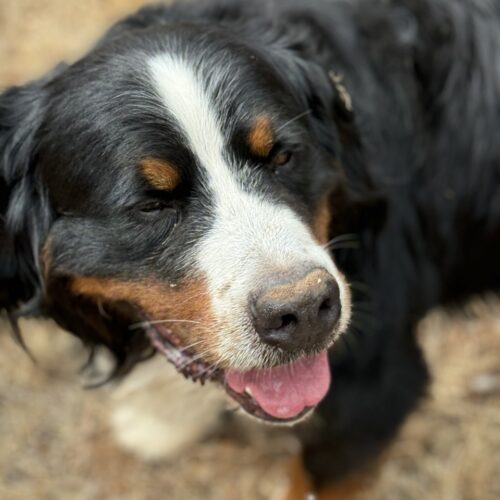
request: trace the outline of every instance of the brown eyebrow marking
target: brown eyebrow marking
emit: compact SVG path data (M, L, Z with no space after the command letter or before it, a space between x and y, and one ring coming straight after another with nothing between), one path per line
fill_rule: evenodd
M177 168L170 163L170 162L153 158L145 158L140 164L140 169L142 174L149 183L156 189L170 191L174 190L180 183L181 179Z
M263 114L258 116L257 116L252 127L249 132L247 137L248 145L252 154L261 157L268 157L274 145L274 135L271 120L269 116Z

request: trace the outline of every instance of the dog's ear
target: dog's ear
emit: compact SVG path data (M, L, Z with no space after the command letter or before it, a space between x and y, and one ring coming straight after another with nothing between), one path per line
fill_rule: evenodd
M0 309L6 309L11 312L34 299L41 290L40 251L49 227L51 215L48 202L36 168L37 158L37 135L44 118L47 99L47 85L64 68L60 66L44 78L21 87L10 88L0 95Z
M356 125L356 117L352 98L344 80L344 75L331 68L326 74L324 69L308 64L303 73L304 82L302 86L302 92L307 101L308 108L312 119L312 125L318 140L324 148L338 155L345 149L360 146L360 138L358 129Z
M281 60L277 63L296 97L301 103L305 111L305 115L310 122L314 134L319 143L328 151L337 154L343 145L354 145L359 143L359 137L356 125L356 119L353 101L342 74L336 72L334 68L327 69L313 61L307 59L295 50L279 54Z
M299 6L298 10L292 9L290 14L281 23L270 25L261 37L265 43L262 50L271 57L271 65L279 70L284 82L289 85L304 109L314 135L322 147L338 157L343 146L358 147L360 139L356 122L356 107L349 88L350 84L343 72L339 62L333 63L330 49L326 50L330 36L322 21ZM255 43L262 44L262 39Z
M316 141L323 149L331 154L333 166L339 174L339 180L346 181L349 189L359 193L371 192L372 184L369 174L369 170L365 167L363 138L358 125L358 120L355 96L351 91L351 83L341 69L322 60L328 58L322 56L321 42L317 40L316 34L309 35L311 27L307 26L303 35L299 37L300 30L294 30L292 35L286 34L275 51L271 53L273 67L278 68L283 77L285 84L289 86L304 110L304 119L309 121L309 127ZM300 28L305 25L301 21Z

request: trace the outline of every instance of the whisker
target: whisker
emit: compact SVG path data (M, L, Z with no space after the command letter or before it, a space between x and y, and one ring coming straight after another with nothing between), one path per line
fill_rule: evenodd
M354 289L360 292L364 293L369 296L374 296L374 292L372 288L369 286L361 282L355 281L350 281L350 286Z
M100 315L109 320L112 319L110 315L105 311L104 306L102 300L98 299L97 302L98 312L99 310Z
M329 246L324 249L334 250L333 251L337 250L346 249L358 249L362 246L358 243L360 242L351 241L351 242L346 241L344 242L340 242L336 244L332 244Z
M376 320L375 318L365 318L365 320L359 317L356 312L356 317L351 318L350 326L352 330L351 331L351 337L363 337L371 334L375 332L376 326L374 324ZM366 322L366 319L371 319L373 320L369 323Z
M299 114L293 118L284 123L284 124L276 129L275 133L279 132L292 123L307 115L312 113L312 109L309 109Z
M181 371L188 366L193 363L197 361L202 360L205 355L208 354L208 351L205 351L201 353L194 356L190 359L178 367L178 370Z
M378 320L375 311L366 311L359 309L352 309L352 313L350 318L349 325L355 329L364 330L375 331Z
M349 355L352 356L354 355L354 351L349 341L351 338L351 336L345 334L341 336L342 345Z
M196 375L201 376L207 374L208 374L208 376L212 375L217 369L218 368L216 364L215 363L210 365Z
M344 233L346 234L339 235L335 237L328 242L322 247L326 249L338 243L343 242L348 242L359 241L359 236L354 233Z
M200 324L199 321L180 319L168 319L164 320L156 320L148 321L148 320L133 324L128 327L132 330L146 328L151 326L159 324L172 323L185 323Z
M166 319L164 320L158 320L148 321L148 324L151 325L167 323L187 323L200 324L200 322L199 321L183 319Z
M353 301L351 305L351 306L353 310L357 310L371 312L375 312L375 305L373 301L369 300L365 301Z
M197 293L192 293L194 294L184 296L184 300L176 302L177 306L182 305L195 299L209 295L209 291L204 290L204 291Z
M188 350L192 348L197 345L199 345L203 343L203 339L192 343L179 349L178 350L179 353L183 353Z

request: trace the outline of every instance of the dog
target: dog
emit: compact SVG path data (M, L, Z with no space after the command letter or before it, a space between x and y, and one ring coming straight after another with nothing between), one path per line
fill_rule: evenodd
M418 321L433 307L458 305L473 295L500 289L500 145L495 132L500 125L500 6L484 0L447 0L253 0L249 2L213 0L146 7L115 25L88 54L74 64L59 66L40 80L7 90L0 96L0 305L7 313L16 332L16 319L25 316L51 317L91 347L103 344L115 354L117 377L156 351L165 356L181 375L198 382L218 385L251 417L271 424L295 426L304 443L303 464L317 491L345 480L372 465L424 393L429 376L414 333ZM315 412L314 426L302 421Z

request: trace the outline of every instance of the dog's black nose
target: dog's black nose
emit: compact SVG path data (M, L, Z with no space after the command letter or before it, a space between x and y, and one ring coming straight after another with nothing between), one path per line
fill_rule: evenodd
M269 345L275 346L287 351L296 351L316 346L323 347L327 343L340 316L341 308L338 283L328 272L322 269L315 269L304 273L292 273L272 279L258 292L253 295L250 301L250 306L254 327L262 340Z

